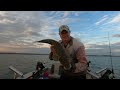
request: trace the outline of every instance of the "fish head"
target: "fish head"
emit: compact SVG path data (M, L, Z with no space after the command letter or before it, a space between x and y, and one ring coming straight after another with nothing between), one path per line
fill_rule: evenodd
M55 40L49 39L44 39L36 42L47 43L53 45L54 41Z

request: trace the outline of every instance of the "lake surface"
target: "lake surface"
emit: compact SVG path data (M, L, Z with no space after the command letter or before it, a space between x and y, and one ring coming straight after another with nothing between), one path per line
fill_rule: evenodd
M53 64L51 63L55 63L54 62L48 59L48 55L28 55L12 54L0 54L0 79L12 79L13 77L13 73L9 68L9 66L13 66L19 70L20 71L24 73L24 74L31 71L35 70L37 62L39 61L45 63L46 66L49 67ZM91 61L91 62L90 66L93 72L95 72L103 68L107 67L111 69L112 68L111 64L111 60L109 56L87 56L87 60L90 61ZM118 77L116 78L120 78L120 57L112 57L112 63L115 74Z

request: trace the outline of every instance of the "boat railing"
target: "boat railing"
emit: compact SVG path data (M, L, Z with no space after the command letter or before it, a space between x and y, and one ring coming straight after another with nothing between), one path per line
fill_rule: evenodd
M9 69L12 70L14 74L13 78L16 79L18 75L22 77L23 77L24 74L20 71L18 70L14 67L13 66L9 66Z
M111 70L107 68L103 68L96 72L93 72L89 65L88 64L88 68L86 76L87 79L111 79L109 78L113 79L112 75L111 77L112 71ZM39 73L41 73L38 67L38 62L37 64L36 68L37 67L35 71L30 72L26 74L24 74L20 71L15 68L16 67L10 66L9 65L9 69L13 71L14 73L14 79L26 79L30 77L36 78L36 76L41 77L39 76L43 74L43 72L47 71L50 72L49 69L50 68L44 68L42 69L42 74ZM54 72L54 74L49 74L49 77L58 78L60 78L60 75L57 73L60 71L55 69ZM59 69L58 66L60 65L56 64L55 65L54 69L57 65L57 69ZM41 68L41 64L39 67ZM90 61L89 64L91 63Z

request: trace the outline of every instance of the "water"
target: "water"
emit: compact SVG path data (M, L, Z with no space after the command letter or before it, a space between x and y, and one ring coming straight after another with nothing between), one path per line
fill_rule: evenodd
M24 73L24 74L31 71L35 70L36 67L35 67L38 61L44 62L49 68L51 66L53 62L48 59L48 55L28 55L12 54L0 54L0 79L12 79L13 77L13 73L9 68L10 65L14 66L16 68L20 71ZM99 56L87 56L88 61L92 61L91 62L90 66L92 70L93 71L95 72L103 68L107 67L111 69L111 62L110 57L106 56L103 57ZM112 57L114 71L117 78L120 78L120 57Z
M120 79L120 57L112 57L112 63L111 65L111 60L109 56L87 56L88 60L92 62L91 63L90 66L93 71L95 72L103 68L107 68L106 67L110 69L111 70L112 70L112 66L113 64L113 69L116 77Z
M9 79L13 78L13 73L9 68L10 64L11 65L16 68L20 71L24 73L24 74L31 71L35 70L37 62L40 61L46 63L49 67L51 63L49 59L48 60L48 55L26 55L12 54L0 54L0 79Z

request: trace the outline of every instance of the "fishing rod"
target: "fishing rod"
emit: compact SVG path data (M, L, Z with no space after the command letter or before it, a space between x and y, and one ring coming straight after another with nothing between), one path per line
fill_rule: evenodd
M108 34L108 38L109 44L110 56L111 64L113 76L114 76L114 71L113 67L112 56L111 47L109 35L109 31Z

